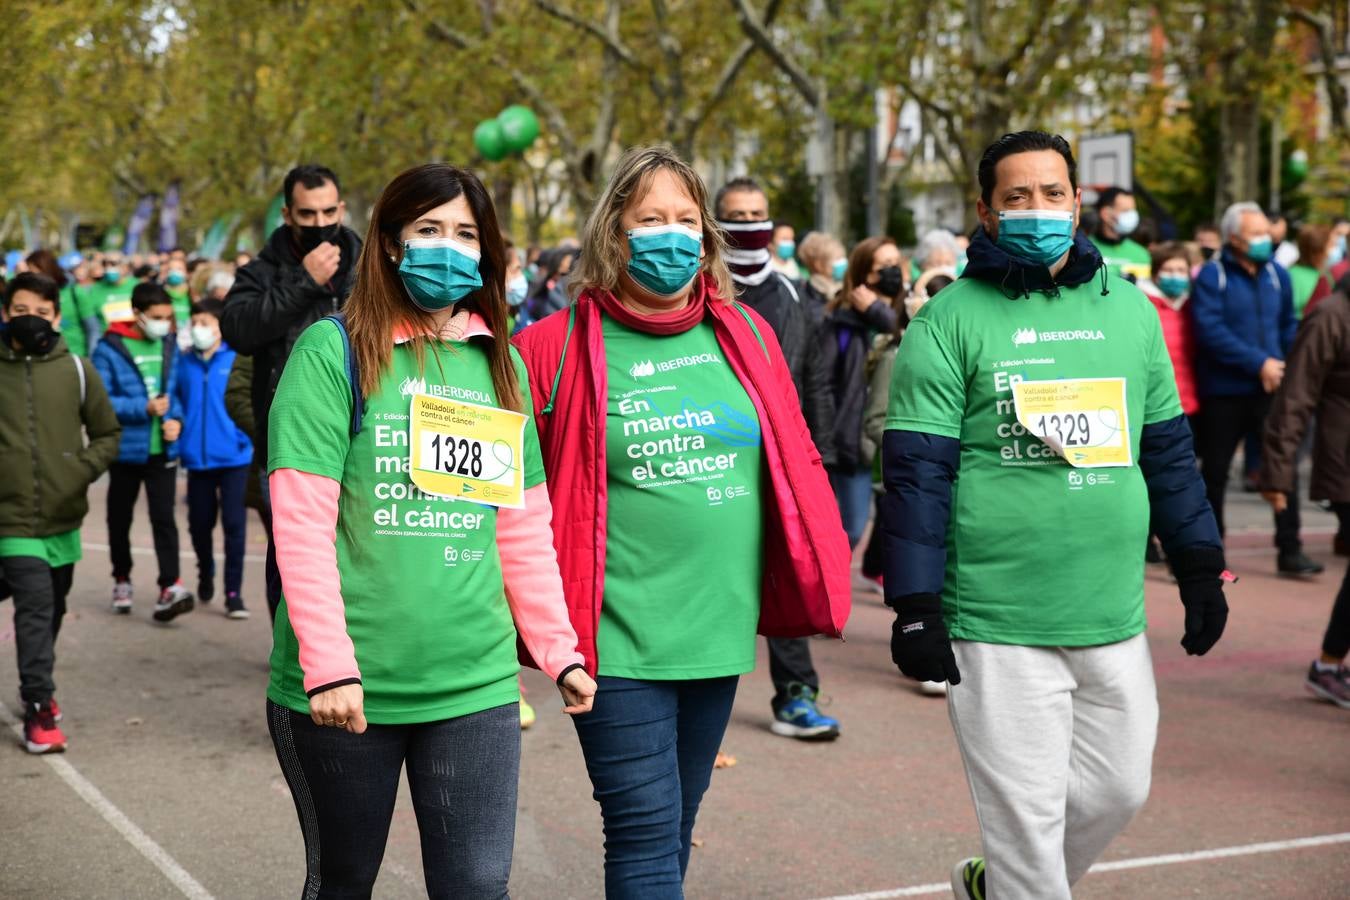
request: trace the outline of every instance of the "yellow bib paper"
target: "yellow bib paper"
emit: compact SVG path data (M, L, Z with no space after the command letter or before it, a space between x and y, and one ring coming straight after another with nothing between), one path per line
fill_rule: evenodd
M1018 422L1032 434L1044 442L1071 465L1078 468L1127 467L1134 465L1127 414L1125 378L1022 381L1012 385Z
M526 416L513 411L422 394L414 394L411 407L409 445L412 456L410 475L414 484L425 492L453 499L497 507L524 508L523 450Z

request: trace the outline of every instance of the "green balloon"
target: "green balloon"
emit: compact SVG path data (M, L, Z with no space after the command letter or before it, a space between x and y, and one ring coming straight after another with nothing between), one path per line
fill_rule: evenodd
M1293 151L1287 159L1285 165L1285 173L1292 181L1301 181L1308 175L1309 161L1306 151L1299 149Z
M480 154L489 161L498 161L506 157L510 151L505 140L501 126L496 119L489 119L479 123L475 129L473 135L474 144Z
M510 152L519 153L529 148L539 135L540 125L535 113L524 105L513 105L503 110L496 120Z

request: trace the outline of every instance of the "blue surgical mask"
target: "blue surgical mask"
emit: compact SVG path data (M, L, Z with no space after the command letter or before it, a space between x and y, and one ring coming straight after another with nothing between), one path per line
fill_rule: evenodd
M1056 262L1065 255L1073 244L1073 213L1068 210L1005 210L998 213L999 226L996 244L1012 256L1047 267Z
M104 271L103 280L109 284L117 284L121 279L121 274L119 270L113 269L109 269Z
M1156 282L1163 295L1170 299L1180 299L1189 291L1190 279L1187 275L1167 274L1160 274Z
M795 252L796 246L794 241L786 240L777 242L776 251L778 257L783 260L791 260Z
M698 272L701 262L702 233L678 224L631 229L627 232L630 254L627 271L638 285L657 296L671 296L679 293L690 284Z
M1345 259L1346 253L1346 240L1342 235L1332 247L1328 255L1327 264L1329 267L1337 265Z
M964 271L968 264L968 254L964 250L958 253L955 269L959 277Z
M186 280L186 276L181 272L176 270L168 273L164 282L169 286L181 286Z
M1129 236L1138 228L1140 221L1140 217L1137 210L1127 210L1118 214L1115 226L1115 230L1120 236L1125 237Z
M835 281L843 281L848 269L848 263L847 259L842 258L837 260L833 263L831 272L832 276Z
M528 288L528 282L524 274L520 273L506 283L506 299L509 306L519 306L524 302Z
M1246 255L1250 261L1259 264L1263 264L1269 261L1273 254L1273 242L1269 235L1249 240Z
M428 312L436 312L451 306L483 285L479 271L480 253L474 248L449 238L408 240L404 244L404 255L398 270L405 286L415 305Z

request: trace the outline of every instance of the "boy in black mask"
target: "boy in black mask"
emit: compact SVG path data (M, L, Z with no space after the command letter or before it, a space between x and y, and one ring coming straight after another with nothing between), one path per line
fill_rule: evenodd
M87 490L117 455L121 429L103 384L93 366L70 354L61 336L59 291L54 281L35 273L22 273L5 287L0 314L6 328L0 344L0 453L5 475L0 487L0 572L14 597L14 619L26 748L33 753L61 751L67 743L58 725L61 713L54 700L54 643L73 578L73 566L81 556L80 525L88 510Z

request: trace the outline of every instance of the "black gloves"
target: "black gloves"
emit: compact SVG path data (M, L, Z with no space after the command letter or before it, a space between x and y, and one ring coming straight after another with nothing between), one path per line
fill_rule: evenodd
M1202 545L1187 547L1170 557L1173 573L1178 583L1182 602L1185 608L1185 633L1180 643L1190 655L1203 655L1210 650L1223 634L1228 615L1228 608L1223 592L1222 574L1226 568L1222 549Z
M913 594L893 599L890 603L897 611L891 642L891 650L893 661L904 675L920 681L948 682L952 685L959 684L961 680L942 613L941 598L935 594Z

